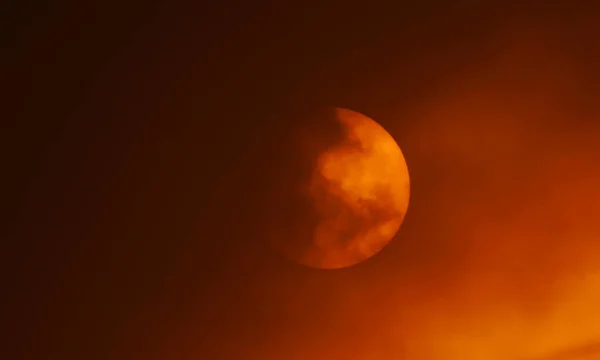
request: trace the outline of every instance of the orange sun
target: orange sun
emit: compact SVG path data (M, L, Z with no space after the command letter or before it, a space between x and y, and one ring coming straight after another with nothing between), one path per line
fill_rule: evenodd
M342 125L346 135L343 141L320 154L308 185L308 192L313 201L315 210L320 220L314 232L311 244L303 253L297 256L299 262L310 267L333 269L347 267L368 259L380 251L395 235L402 223L408 206L409 196L409 178L407 166L401 150L389 133L373 120L359 113L345 109L335 108L336 118Z

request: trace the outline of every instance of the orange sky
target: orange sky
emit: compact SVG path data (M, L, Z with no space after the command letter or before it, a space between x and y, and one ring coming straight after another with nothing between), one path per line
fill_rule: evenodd
M537 359L600 340L600 300L600 223L596 219L600 205L600 171L597 166L600 152L593 120L600 112L583 113L579 110L590 100L581 94L585 73L578 68L578 59L569 52L567 41L556 40L549 31L508 31L499 37L487 58L440 86L409 113L415 125L403 133L394 132L394 113L381 121L402 146L413 177L412 201L404 227L393 244L372 261L341 273L315 275L300 286L302 275L290 276L278 292L274 307L288 316L294 335L287 338L285 333L249 352L268 353L264 359L375 359L480 360ZM329 324L313 338L308 330L299 333L298 327L310 329L310 321L299 325L295 316L308 316L311 301L318 303ZM419 178L427 184L419 186Z
M600 360L600 76L600 26L597 9L581 9L572 2L547 2L546 6L472 1L427 3L422 1L374 12L362 2L322 8L286 2L214 4L199 11L168 1L139 4L71 2L50 7L18 6L8 8L7 86L12 96L7 100L6 161L1 161L9 215L3 218L8 238L5 287L10 345L26 355L11 358L217 360ZM337 270L312 269L290 260L285 252L305 249L289 240L310 239L319 214L296 186L313 172L315 158L340 137L339 124L328 127L319 117L303 116L326 106L355 110L381 124L401 148L410 174L410 202L399 232L381 252L356 266ZM279 250L272 240L276 237L286 244Z
M306 269L289 263L283 271L267 268L255 277L250 298L244 300L250 313L256 304L266 316L258 331L244 333L245 343L237 343L224 358L274 360L399 360L515 360L600 358L598 354L576 350L600 340L600 221L596 221L600 208L600 139L597 122L600 118L600 102L589 86L598 76L597 65L587 63L580 36L591 36L583 22L566 35L550 26L519 26L498 32L487 44L449 53L461 53L467 64L432 86L411 104L386 96L391 105L378 117L365 111L388 130L402 148L411 176L411 200L405 221L395 239L377 256L352 268L333 271ZM385 93L404 92L405 77L387 79ZM198 351L180 349L178 358L197 359ZM444 63L447 51L433 52L433 63Z

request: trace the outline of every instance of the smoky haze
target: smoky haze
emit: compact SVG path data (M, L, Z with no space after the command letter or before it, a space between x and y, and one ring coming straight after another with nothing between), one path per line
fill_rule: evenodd
M437 98L418 110L419 123L406 138L407 154L414 154L412 173L423 173L423 182L427 182L427 193L413 193L415 218L428 218L438 227L432 235L415 223L411 235L445 254L444 266L431 260L430 266L447 270L437 272L436 306L417 305L428 314L418 321L424 338L431 337L436 345L415 351L439 359L452 352L463 359L476 358L504 359L550 353L558 349L598 338L600 327L595 321L600 287L600 244L597 240L600 229L595 218L600 206L596 188L599 180L597 133L598 108L586 85L598 72L580 63L591 54L574 56L572 39L562 39L550 30L528 29L505 34L495 55L442 87ZM426 180L425 175L436 169L437 180Z
M594 90L600 75L598 51L589 48L592 34L598 34L598 26L582 21L567 33L542 21L536 26L512 26L500 29L484 43L466 49L460 56L469 59L469 51L481 53L456 73L435 84L426 96L419 96L412 104L388 105L389 109L378 119L398 141L407 159L412 181L411 205L404 225L394 242L380 256L361 267L321 278L299 275L272 281L287 282L274 291L274 311L280 315L283 330L251 350L262 358L317 359L512 359L541 358L600 338L600 286L600 223L596 220L600 205L599 185L600 94ZM320 318L316 336L311 330L313 318ZM409 118L410 126L394 124L400 119ZM436 54L443 61L445 49Z
M313 237L314 230L320 221L319 215L314 211L314 202L309 193L308 186L317 163L319 155L336 145L343 142L346 136L345 131L340 122L335 118L335 108L315 106L311 108L296 108L289 109L277 115L290 120L294 125L285 133L283 144L270 172L269 189L265 198L262 228L267 239L283 250L283 253L293 257L293 254L304 253L311 246L310 241Z
M7 81L18 101L10 100L4 168L6 203L16 210L2 221L10 225L7 257L8 339L22 355L5 358L191 360L531 360L591 356L600 337L600 191L600 29L597 10L547 3L547 7L471 1L432 5L427 2L373 13L362 4L316 9L305 4L241 2L207 8L205 18L173 1L142 5L105 2L96 5L82 2L40 9L23 28L8 55ZM361 112L382 125L401 148L410 174L410 204L399 232L379 254L355 266L338 270L311 269L284 258L269 242L274 233L290 234L289 244L303 243L319 220L311 200L297 192L314 168L319 153L344 139L339 122L315 115L313 109L332 105Z

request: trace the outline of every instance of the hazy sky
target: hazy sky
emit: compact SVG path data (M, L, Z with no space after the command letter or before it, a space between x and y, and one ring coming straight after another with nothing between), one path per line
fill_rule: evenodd
M336 8L283 5L230 4L197 10L171 4L77 5L64 3L54 6L12 7L16 19L10 27L6 79L12 95L6 110L7 217L9 321L19 359L207 359L490 360L535 359L600 341L600 267L598 165L600 154L600 58L598 10L557 7L545 9L513 5L411 6L374 10L349 4ZM286 140L300 124L295 115L325 104L354 109L380 122L402 147L411 175L411 202L402 229L385 250L367 262L341 271L313 271L285 260L266 243L263 212L268 192L283 182L296 165L285 162Z

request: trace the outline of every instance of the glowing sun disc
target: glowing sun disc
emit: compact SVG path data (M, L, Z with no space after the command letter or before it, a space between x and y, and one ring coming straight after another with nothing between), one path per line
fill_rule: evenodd
M365 115L347 109L335 108L335 119L342 125L345 135L341 143L332 146L318 156L314 169L305 190L313 201L315 212L318 216L319 220L309 244L303 250L290 254L297 262L310 267L326 269L342 268L354 265L373 256L382 250L393 238L402 224L409 202L410 185L408 169L402 152L393 137L380 125Z

